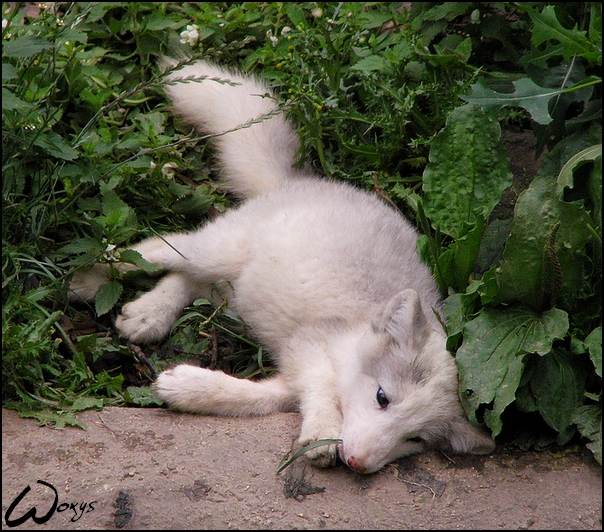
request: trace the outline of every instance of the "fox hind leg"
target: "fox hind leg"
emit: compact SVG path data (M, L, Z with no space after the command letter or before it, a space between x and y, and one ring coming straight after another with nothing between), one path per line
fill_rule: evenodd
M154 388L159 397L168 403L170 407L186 412L230 416L246 416L263 415L283 411L292 411L297 409L297 400L281 375L256 381L236 378L221 371L206 369L185 364L181 364L172 369L162 372L154 384Z

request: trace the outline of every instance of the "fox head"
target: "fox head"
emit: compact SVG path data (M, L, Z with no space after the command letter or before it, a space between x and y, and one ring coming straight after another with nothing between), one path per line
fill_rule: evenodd
M453 357L446 349L446 337L429 323L416 290L406 289L399 293L383 308L357 346L358 354L354 359L359 366L356 370L343 372L341 403L343 421L339 451L341 459L354 470L361 473L374 472L395 459L434 448L460 453L485 454L492 452L495 446L491 438L469 423L464 415L458 396L457 371Z

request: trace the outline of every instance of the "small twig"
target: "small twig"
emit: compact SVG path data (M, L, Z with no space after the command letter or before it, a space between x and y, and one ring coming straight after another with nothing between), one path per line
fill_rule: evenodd
M372 175L372 179L374 186L374 190L377 196L388 204L393 207L397 210L399 210L396 204L392 200L385 192L383 187L379 181L377 173L374 172Z
M135 355L137 359L149 369L152 375L153 379L156 379L158 375L157 371L152 363L146 356L140 347L128 341L128 346Z
M118 438L116 434L105 422L101 416L99 412L97 412L97 415L100 421L100 425L106 429L106 430L110 431L115 439L118 440Z
M433 489L426 485L421 484L407 480L400 478L400 480L408 484L412 485L429 490L432 494L433 499L437 497L436 493Z
M441 450L439 450L439 453L445 457L451 464L456 465L456 462L450 457Z
M210 329L210 336L212 345L211 352L211 366L212 368L216 367L217 363L218 353L218 340L216 328L213 324Z

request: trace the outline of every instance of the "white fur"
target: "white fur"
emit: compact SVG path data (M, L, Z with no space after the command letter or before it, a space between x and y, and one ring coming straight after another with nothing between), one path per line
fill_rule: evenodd
M149 261L160 264L169 272L153 291L126 305L116 323L121 335L135 342L153 342L166 335L182 310L220 278L228 280L234 290L228 304L248 322L260 342L270 351L279 368L279 376L259 382L239 380L224 373L183 365L162 373L155 384L156 393L172 407L191 412L222 415L255 415L297 409L303 414L299 446L322 438L341 438L339 457L357 472L374 472L394 459L433 447L472 453L488 453L494 449L493 441L466 421L457 394L457 373L453 358L446 350L446 339L435 315L441 304L436 284L416 253L416 230L397 212L372 194L292 168L299 140L283 115L274 115L277 106L268 88L251 78L199 61L171 75L167 90L176 112L204 132L219 134L267 114L275 116L215 138L226 188L247 199L239 206L193 232L148 239L133 247ZM90 272L76 274L72 286L75 295L89 300L106 280L106 270L99 265ZM338 452L334 445L319 447L308 453L316 465L333 465ZM233 87L214 80L174 82L182 77L230 79L239 84ZM390 401L386 406L378 404L378 390Z

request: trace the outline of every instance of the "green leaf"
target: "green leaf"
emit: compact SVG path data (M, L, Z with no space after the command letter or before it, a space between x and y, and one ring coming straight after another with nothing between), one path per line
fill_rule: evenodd
M578 407L575 411L572 418L572 422L576 423L578 429L582 436L592 441L587 446L594 454L597 461L602 465L602 410L601 403L597 405L586 405Z
M544 303L543 268L545 246L555 225L561 223L556 240L562 277L562 283L560 295L577 293L584 281L582 255L586 246L592 236L589 230L592 221L581 205L568 203L559 200L555 188L555 183L551 178L539 177L534 180L529 188L521 194L517 202L510 235L507 241L500 270L500 290L497 301L507 303L519 301L535 309L540 309Z
M103 193L102 205L103 215L95 218L95 222L104 226L112 241L120 237L125 238L136 232L136 215L133 209L128 206L124 201L120 199L116 192L112 190L105 190Z
M464 291L469 282L469 278L474 269L480 247L482 234L484 225L484 217L480 214L477 218L475 226L463 236L454 241L445 252L438 257L438 261L443 281L447 287L452 287L456 292L460 292Z
M99 410L103 408L103 398L87 397L79 397L72 403L71 409L76 412L91 409L97 409Z
M600 377L602 377L602 328L603 327L599 326L590 333L585 340L585 343L589 350L590 357L595 367L596 374Z
M553 309L540 315L523 307L511 307L504 310L493 308L483 308L476 318L465 325L463 342L456 355L456 361L459 368L460 379L459 386L462 403L472 421L478 424L477 411L484 405L493 405L485 413L485 421L495 437L500 432L502 427L501 415L507 406L513 402L525 367L527 353L535 353L543 355L549 352L555 339L563 338L569 327L568 315L563 310Z
M577 356L570 353L563 349L554 349L551 353L539 358L536 362L530 381L530 387L540 413L547 424L559 433L557 441L558 445L564 445L571 439L575 432L573 425L572 418L575 409L584 403L585 373L581 364L577 363Z
M214 196L202 187L197 187L192 193L180 198L172 205L172 209L175 213L193 217L193 216L198 217L206 213L214 203Z
M32 104L25 101L20 98L12 92L2 87L2 110L8 110L25 109L32 108Z
M136 266L144 271L148 273L153 273L161 271L163 268L162 266L156 263L152 263L145 260L139 252L129 249L120 251L119 257L121 261L119 262L132 264Z
M34 55L44 50L55 47L52 43L40 37L30 35L26 35L17 39L7 40L3 40L2 47L2 53L3 57L29 58Z
M46 131L38 136L34 142L34 144L42 148L49 153L54 156L61 159L70 161L79 157L79 151L71 147L68 142L63 139L60 135L52 131Z
M95 309L98 316L104 315L112 309L117 303L122 293L123 289L122 285L118 281L113 281L101 286L98 290L95 296Z
M469 227L473 227L478 216L482 216L486 219L499 200L504 189L511 185L512 181L511 165L506 151L500 142L501 130L498 124L488 119L480 109L474 106L467 105L454 110L449 117L445 126L434 139L430 151L430 161L423 173L424 208L433 225L445 233L456 238L466 233Z
M387 63L385 59L381 56L372 55L362 58L349 68L353 70L357 70L365 73L369 73L375 71L381 71L386 67Z
M513 82L516 91L509 93L503 93L494 91L485 86L482 80L471 86L473 90L470 96L460 96L465 101L481 106L483 110L491 115L497 112L503 107L507 106L524 108L529 112L533 120L542 125L547 125L553 120L549 113L549 103L551 99L568 91L568 89L540 87L528 78L522 78Z
M555 6L549 5L540 13L532 9L527 10L530 17L534 24L532 36L533 46L538 47L545 42L554 41L559 42L558 52L567 62L573 56L579 56L585 58L592 64L596 63L601 65L602 59L602 52L586 38L585 31L579 31L576 26L570 30L563 27L558 20L555 11Z
M59 429L63 428L67 425L78 427L85 430L87 428L85 424L80 421L72 411L64 411L58 412L48 409L38 411L24 410L19 410L20 415L25 418L35 418L41 426L52 426Z
M557 195L562 196L565 188L573 188L574 184L574 170L583 163L595 160L602 155L602 144L591 146L581 151L569 159L562 169L558 177L557 186Z
M100 254L105 251L105 247L99 239L91 237L83 238L76 239L72 242L60 248L60 252L67 255L83 253L87 252L92 253Z
M160 399L152 388L148 386L144 387L139 387L129 386L126 391L125 396L126 400L131 403L140 406L161 406L164 402Z
M286 5L287 14L295 27L299 27L301 28L305 27L306 21L303 10L294 2L288 2Z

